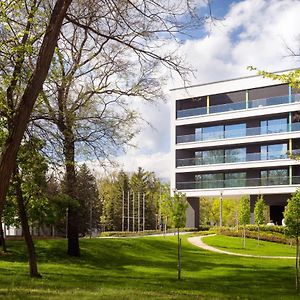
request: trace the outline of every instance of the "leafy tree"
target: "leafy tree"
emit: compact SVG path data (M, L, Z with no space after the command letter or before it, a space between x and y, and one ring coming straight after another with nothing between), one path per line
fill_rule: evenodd
M236 226L237 222L238 212L238 207L239 205L238 200L234 199L227 199L227 198L222 200L222 219L223 225L233 227L231 226ZM218 224L220 219L220 198L216 198L212 200L212 201L210 213L210 219L214 224Z
M296 242L296 286L297 292L299 289L299 279L300 257L299 245L300 227L300 190L298 189L292 196L288 201L287 205L285 209L284 216L286 227L286 231L287 235L288 235L295 238Z
M57 0L51 12L48 24L45 29L43 39L40 45L38 54L34 62L35 66L23 88L22 92L18 91L21 95L18 107L15 111L9 112L11 116L11 127L8 135L5 140L0 159L0 216L2 214L11 176L14 170L18 151L32 111L33 107L42 88L43 83L47 75L60 31L64 17L66 16L66 12L73 0ZM14 1L8 2L1 6L1 34L5 35L4 30L8 28L14 32L14 26L19 26L19 20L15 20L16 14L21 21L25 20L25 25L20 33L21 39L20 46L9 50L16 53L16 58L15 63L9 73L7 93L7 100L10 101L22 76L21 75L24 71L24 55L26 51L31 32L32 32L33 13L38 8L40 1L33 0L28 11L27 1ZM16 12L15 6L16 2L21 4L23 11L27 11L27 15L20 17ZM1 99L4 106L1 105L1 112L7 113L7 106L5 106L5 100ZM9 17L7 14L8 10L10 13Z
M89 234L91 238L91 236L93 229L99 229L100 214L101 216L100 203L98 189L95 176L93 176L91 172L85 164L83 164L77 173L77 198L79 202L80 207L79 212L79 232L83 235Z
M256 202L255 204L254 211L254 215L255 223L257 224L258 228L258 237L257 235L258 240L258 244L259 244L260 232L260 225L264 224L265 222L265 206L266 206L264 202L263 196L262 195L258 197Z
M246 239L245 226L250 223L250 202L248 197L245 196L240 199L239 222L242 226L243 224L243 246L245 249L246 243Z
M211 220L211 214L213 201L210 199L204 198L200 198L200 223L201 225L205 225L210 224Z

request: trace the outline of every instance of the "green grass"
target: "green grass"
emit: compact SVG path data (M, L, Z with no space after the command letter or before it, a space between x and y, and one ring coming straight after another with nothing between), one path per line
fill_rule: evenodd
M176 237L153 237L130 239L87 239L81 240L82 258L70 258L65 254L66 240L41 240L36 242L39 259L39 266L43 279L30 279L27 274L28 266L26 260L24 244L20 241L8 242L8 247L12 252L8 255L0 256L0 299L130 299L268 299L297 299L294 287L294 260L263 259L236 257L208 252L187 243L187 236L183 236L182 265L182 281L177 281L176 258Z
M247 247L243 248L243 239L240 237L233 237L222 235L215 235L217 236L204 237L202 241L209 245L222 250L235 253L268 256L284 256L291 257L295 256L295 247L291 247L290 245L283 244L264 241L259 241L259 245L257 239L252 239L246 238L246 246Z

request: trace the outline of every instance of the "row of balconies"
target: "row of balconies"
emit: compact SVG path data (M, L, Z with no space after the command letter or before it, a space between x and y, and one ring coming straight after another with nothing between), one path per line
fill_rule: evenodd
M203 189L220 189L224 188L247 187L253 187L257 186L264 187L282 185L296 185L300 184L300 176L287 176L281 177L277 177L259 178L241 178L237 179L211 180L206 180L187 182L177 182L176 187L179 190Z
M286 104L291 103L300 102L300 94L291 94L293 95L288 95L277 97L273 97L261 99L245 101L245 100L238 102L222 104L196 108L186 109L177 111L177 119L181 118L198 116L201 115L220 113L230 111L249 109L253 108L270 106Z
M212 165L216 164L235 163L245 162L262 161L273 160L284 159L288 159L290 155L300 155L300 150L293 150L291 154L287 153L279 152L268 152L250 153L236 154L220 156L201 157L197 158L185 158L176 160L176 167L194 166L201 165Z
M205 132L200 132L195 134L181 135L177 136L176 141L177 144L195 142L205 141L218 140L233 138L241 138L251 136L255 136L262 135L279 133L290 132L300 131L300 123L294 123L290 124L280 124L276 126L258 127L250 127L242 129L234 130L236 129L211 132L203 133Z

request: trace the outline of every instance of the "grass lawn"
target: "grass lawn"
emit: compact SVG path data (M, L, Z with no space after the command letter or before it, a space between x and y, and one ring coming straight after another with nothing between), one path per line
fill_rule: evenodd
M12 241L8 242L8 246L11 251L10 255L0 256L0 299L138 299L283 299L299 299L296 295L294 287L294 260L265 259L234 257L205 251L187 243L187 236L183 236L182 267L182 281L177 281L176 258L176 237L153 237L129 239L87 239L81 240L82 258L70 258L65 254L66 240L41 240L36 242L39 259L39 266L43 279L30 279L27 274L28 267L23 242Z
M291 257L295 256L295 246L292 247L289 245L264 241L259 241L259 245L256 239L252 239L246 238L246 246L247 247L243 248L243 239L240 237L233 237L222 235L215 235L217 236L204 237L203 242L209 245L222 250L237 253L256 255L269 256L286 256Z

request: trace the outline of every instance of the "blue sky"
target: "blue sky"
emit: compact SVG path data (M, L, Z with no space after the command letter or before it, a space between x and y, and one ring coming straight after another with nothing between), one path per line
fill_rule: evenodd
M221 0L213 0L212 5L212 13L220 20L192 32L190 38L185 38L179 47L178 44L170 45L185 59L187 66L191 66L195 71L195 76L190 77L189 84L200 84L254 74L247 70L247 66L252 65L262 69L271 71L288 69L300 66L299 58L290 56L287 46L298 52L300 41L300 0L245 0L241 1ZM168 99L167 103L157 103L157 105L142 105L138 107L140 111L152 125L153 129L146 125L142 130L141 134L135 138L135 143L140 147L133 149L129 149L127 153L116 157L117 161L125 171L134 171L139 166L151 171L155 171L160 177L168 178L170 171L170 104L173 100L169 95L169 89L183 86L183 82L175 76L168 80L165 90ZM203 0L194 0L199 2Z

